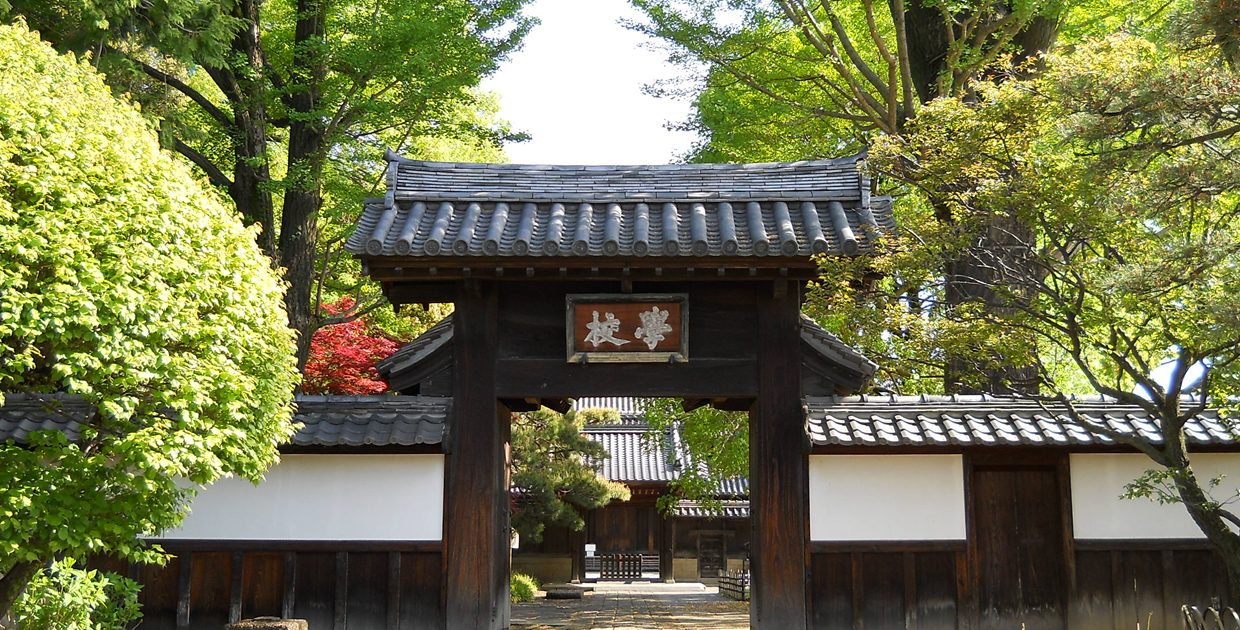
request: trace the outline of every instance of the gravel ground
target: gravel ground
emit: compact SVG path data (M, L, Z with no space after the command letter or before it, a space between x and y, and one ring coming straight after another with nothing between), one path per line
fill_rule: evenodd
M550 600L540 597L533 602L512 604L512 629L517 630L548 630L552 629L587 630L669 630L692 629L715 630L747 630L749 626L749 608L747 602L737 602L720 595L717 589L696 584L628 584L600 583L593 592L586 592L581 600Z

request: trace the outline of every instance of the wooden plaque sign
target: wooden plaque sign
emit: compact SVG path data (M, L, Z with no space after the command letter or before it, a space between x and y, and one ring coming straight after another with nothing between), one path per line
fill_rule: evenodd
M688 294L569 294L567 298L567 361L574 363L605 362L688 362Z

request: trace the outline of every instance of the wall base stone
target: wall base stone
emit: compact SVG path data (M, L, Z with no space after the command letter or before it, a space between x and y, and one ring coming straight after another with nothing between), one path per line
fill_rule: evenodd
M243 620L235 624L228 624L224 626L224 630L308 630L308 621L301 619L283 619L275 617L258 617L253 619Z

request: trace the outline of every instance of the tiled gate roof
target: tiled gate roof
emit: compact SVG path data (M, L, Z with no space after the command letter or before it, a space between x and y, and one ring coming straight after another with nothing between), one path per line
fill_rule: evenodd
M743 257L762 256L806 258L814 254L853 255L867 250L879 233L894 228L890 198L871 197L858 158L784 163L633 166L560 166L424 162L406 159L388 152L387 196L367 202L361 219L345 246L350 253L379 257L560 257L583 256Z

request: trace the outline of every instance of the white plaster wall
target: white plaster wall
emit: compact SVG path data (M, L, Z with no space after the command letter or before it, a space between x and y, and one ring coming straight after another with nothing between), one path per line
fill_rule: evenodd
M264 481L257 486L243 479L227 478L200 489L181 528L166 532L163 537L171 539L278 540L390 540L413 541L441 540L444 498L444 457L430 454L362 455L283 455L279 464L268 470Z
M943 540L963 540L966 536L963 463L960 455L814 455L809 457L810 539L816 541Z
M1144 454L1071 454L1070 466L1074 536L1079 539L1126 539L1205 538L1181 504L1162 505L1146 499L1120 499L1125 485L1156 465ZM1210 493L1220 501L1234 496L1240 485L1240 453L1196 453L1191 455L1194 472L1203 484L1221 474L1226 475L1221 484Z

